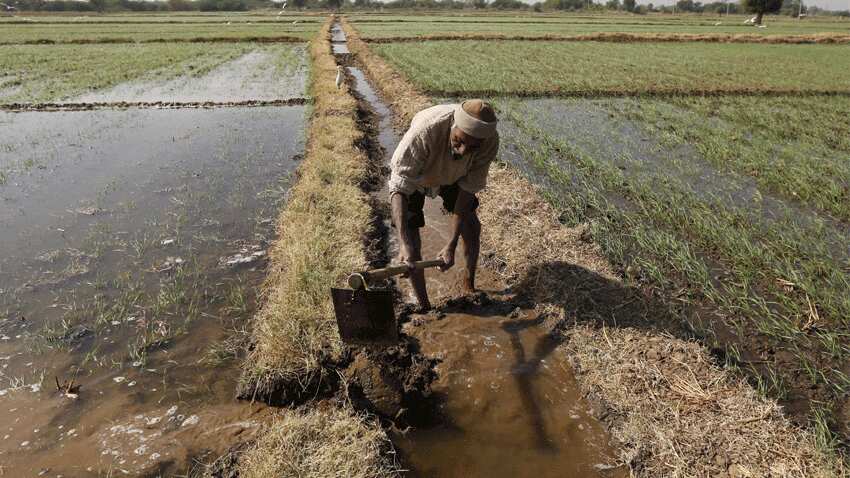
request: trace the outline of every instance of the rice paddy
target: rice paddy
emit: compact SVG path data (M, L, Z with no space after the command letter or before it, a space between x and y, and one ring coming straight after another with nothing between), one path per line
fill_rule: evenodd
M4 24L0 34L0 45L11 44L56 43L131 43L137 42L204 41L216 40L220 41L263 40L305 41L314 36L318 27L316 23L296 20L253 23L249 20L234 22L223 16L219 21L209 22L174 23L156 22L126 22L110 23L106 22L68 23L43 22Z
M574 15L467 15L353 15L349 18L365 39L400 38L413 38L430 35L497 34L524 36L544 36L548 35L565 36L599 33L625 33L658 34L685 33L694 34L752 34L761 36L833 33L842 34L850 33L850 21L824 18L811 18L801 21L779 16L768 16L765 21L768 28L758 29L744 23L748 17L741 15L728 16L707 13L703 15L654 15L642 18L629 15L578 14Z
M556 95L591 96L600 94L687 93L785 91L850 93L850 79L846 73L850 66L850 45L790 45L712 44L696 42L664 43L553 42L541 41L430 41L422 43L394 43L373 45L375 50L422 89L435 95L463 95L469 93L501 95Z
M65 45L14 45L0 46L0 67L5 73L0 79L0 103L29 102L50 102L70 99L76 96L132 81L153 80L163 81L180 77L199 78L227 62L254 51L263 51L269 54L278 74L285 77L303 72L301 62L303 47L293 44L268 46L246 42L233 43L188 43Z
M0 473L151 476L396 476L418 475L557 476L567 470L589 476L847 476L850 397L850 43L850 22L836 17L766 17L766 29L743 25L746 16L464 11L454 13L346 12L340 29L325 12L26 15L0 16L0 186L0 299L0 415L12 424L0 446ZM474 96L487 98L499 112L501 147L479 210L484 229L478 294L457 298L449 274L428 276L446 296L430 314L399 306L404 343L384 351L364 351L341 343L327 291L354 270L386 262L392 252L380 164L413 114L428 105ZM425 252L435 254L448 220L426 208ZM384 381L397 385L370 396L369 386ZM382 408L390 395L399 408Z

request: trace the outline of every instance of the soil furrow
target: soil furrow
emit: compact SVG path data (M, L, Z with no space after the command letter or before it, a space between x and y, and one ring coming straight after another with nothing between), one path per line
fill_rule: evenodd
M233 101L200 101L180 102L158 101L137 102L129 101L105 102L60 102L38 103L16 103L0 104L0 110L10 112L39 111L84 111L102 109L117 109L140 108L167 109L239 107L288 106L302 105L312 102L309 98L293 98L273 100L255 100Z
M697 34L675 33L670 34L660 33L612 33L603 32L594 34L576 35L555 35L551 34L535 35L487 34L472 33L468 34L429 34L417 36L371 37L362 39L367 43L392 43L455 40L533 41L551 41L582 42L586 41L635 43L644 42L660 43L673 42L739 43L780 44L845 44L850 43L850 35L846 34L773 35L735 34Z

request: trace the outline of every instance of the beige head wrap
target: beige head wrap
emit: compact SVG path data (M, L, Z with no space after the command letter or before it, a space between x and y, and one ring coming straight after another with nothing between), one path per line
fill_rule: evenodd
M455 126L459 128L465 133L475 138L484 139L495 136L498 121L491 105L479 99L475 99L465 101L456 108L453 117Z

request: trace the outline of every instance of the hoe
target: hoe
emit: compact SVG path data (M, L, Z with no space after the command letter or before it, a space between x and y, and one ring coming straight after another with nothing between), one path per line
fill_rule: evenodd
M371 289L370 286L391 277L403 274L409 271L407 265L396 265L370 271L355 272L348 277L348 284L352 289L331 288L331 293L340 335L344 343L358 345L392 345L398 341L398 329L394 313L393 291L384 289ZM443 265L442 259L414 262L415 269L424 269Z

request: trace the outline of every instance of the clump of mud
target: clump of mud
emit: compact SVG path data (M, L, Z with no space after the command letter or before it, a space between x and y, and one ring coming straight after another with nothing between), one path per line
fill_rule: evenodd
M238 384L236 399L258 401L274 406L296 406L312 401L318 401L335 398L347 400L358 410L370 412L399 424L419 423L431 408L431 384L438 378L434 369L439 361L421 354L415 339L401 333L398 344L383 348L347 347L342 358L332 362L328 360L320 370L305 376L286 379L282 378L258 380L245 374Z
M429 410L432 395L431 385L437 377L435 370L438 360L424 356L418 350L418 346L410 336L402 335L400 344L382 349L374 349L362 348L356 352L350 365L345 372L348 399L356 409L365 410L398 423L417 423L423 420Z

